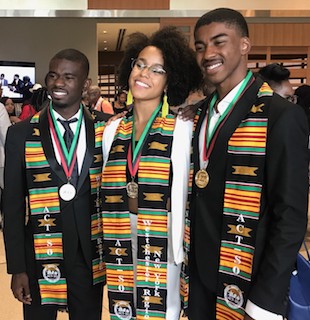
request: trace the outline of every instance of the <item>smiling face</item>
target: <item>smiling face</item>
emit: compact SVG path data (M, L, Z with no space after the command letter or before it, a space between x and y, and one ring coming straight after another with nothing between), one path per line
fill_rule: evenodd
M80 63L76 61L71 61L64 59L54 59L50 61L49 69L49 73L47 74L46 81L48 91L52 99L53 106L55 110L61 113L61 110L69 109L74 111L79 109L82 93L88 87L88 83L87 76Z
M195 35L195 45L197 61L201 67L206 80L210 83L215 86L221 98L227 94L232 89L241 81L245 78L247 71L247 62L246 58L251 46L248 38L241 36L240 32L235 26L217 22L213 22L207 25L204 25L197 29Z
M153 46L148 46L143 49L140 53L137 60L138 60L139 64L134 65L129 78L129 86L135 101L135 103L139 101L151 101L157 105L160 103L162 95L166 87L167 81L167 76L165 73L155 72L158 70L164 70L164 60L161 51L157 48Z

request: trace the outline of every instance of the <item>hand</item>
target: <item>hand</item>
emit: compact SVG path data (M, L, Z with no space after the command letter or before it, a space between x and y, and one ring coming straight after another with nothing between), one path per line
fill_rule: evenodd
M22 120L17 117L15 116L10 116L10 121L15 124L16 123L20 122Z
M184 121L188 120L192 121L194 118L197 110L197 106L195 105L188 105L183 108L180 108L178 113L178 117L181 119L186 120Z
M256 320L254 319L247 314L245 314L244 320Z
M22 302L22 303L30 305L32 300L31 297L30 292L28 275L24 272L23 273L15 274L12 276L11 285L11 289L15 298Z
M120 118L122 118L126 115L128 111L124 111L122 112L117 114L108 119L107 123L106 121L106 125L107 125L111 124L111 122L116 120Z

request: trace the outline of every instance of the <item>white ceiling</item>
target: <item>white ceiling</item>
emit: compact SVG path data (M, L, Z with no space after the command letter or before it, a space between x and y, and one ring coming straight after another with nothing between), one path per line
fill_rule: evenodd
M120 50L123 50L128 35L137 31L142 32L149 36L160 28L160 23L149 23L97 23L97 31L98 51L118 51L116 50L118 39L120 34L120 30L124 29L123 30L124 35Z

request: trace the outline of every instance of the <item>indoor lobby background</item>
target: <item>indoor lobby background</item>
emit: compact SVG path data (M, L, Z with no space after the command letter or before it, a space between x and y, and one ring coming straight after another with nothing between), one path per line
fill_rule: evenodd
M300 0L289 1L285 0L253 0L249 1L201 0L91 0L0 0L0 36L1 42L0 61L11 61L34 62L36 67L36 82L43 84L50 58L58 51L65 48L77 48L86 54L90 62L90 73L93 83L101 86L103 94L112 97L116 90L116 79L117 67L120 60L128 32L143 31L147 28L148 32L155 31L162 26L172 24L178 26L188 37L191 45L193 45L193 28L197 18L207 11L219 7L229 7L241 11L248 21L250 30L250 36L253 47L249 56L250 62L248 66L254 70L272 62L280 62L290 69L292 81L295 87L301 84L310 84L310 69L307 64L310 53L310 1ZM21 320L21 305L13 297L10 290L10 278L6 273L6 268L2 232L0 236L0 320ZM108 29L115 38L116 45L111 47L105 46L103 32ZM68 319L67 314L59 314L58 319ZM306 239L310 247L309 227ZM106 303L103 319L107 320Z

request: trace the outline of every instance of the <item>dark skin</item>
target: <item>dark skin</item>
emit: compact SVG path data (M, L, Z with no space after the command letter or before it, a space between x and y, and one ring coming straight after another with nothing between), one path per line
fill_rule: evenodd
M64 59L55 59L50 61L49 71L46 78L47 89L52 98L53 109L56 111L66 119L68 119L74 115L79 109L81 100L82 92L88 89L90 83L85 70L83 70L81 63Z
M52 59L49 66L49 71L46 77L47 88L52 99L53 109L66 119L68 119L75 115L79 109L83 91L87 89L90 83L89 79L87 79L87 71L83 69L83 67L81 63L77 61L71 61L64 59ZM30 295L29 280L27 272L12 275L11 285L11 289L15 298L21 302L30 305L32 300Z

